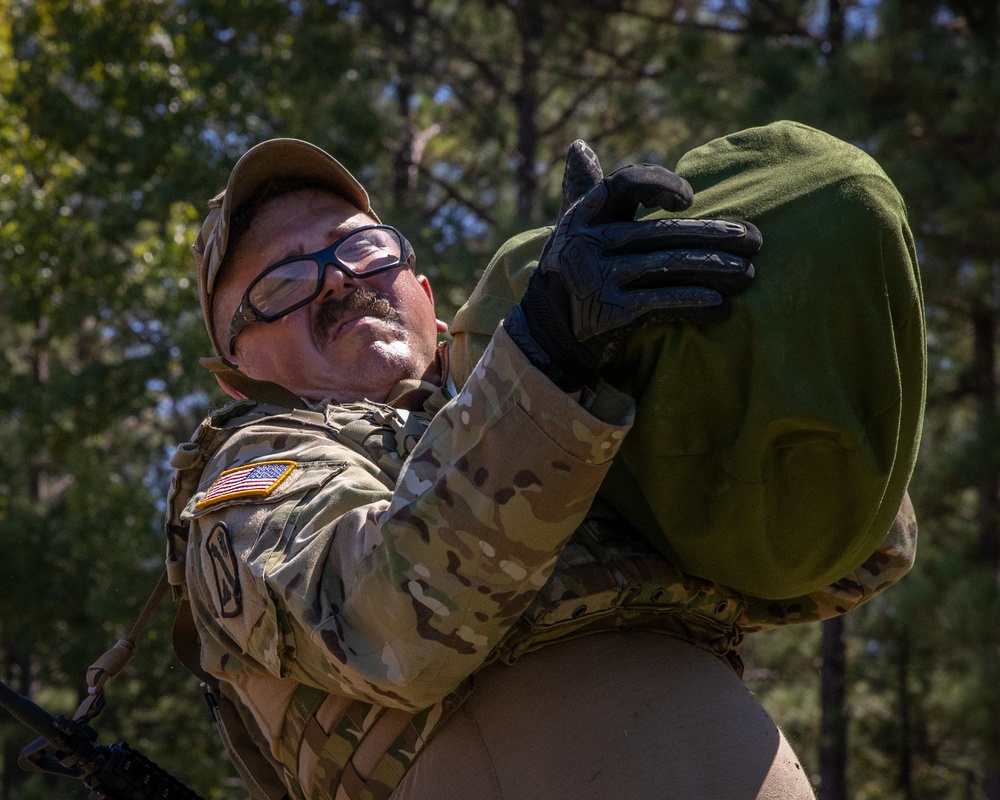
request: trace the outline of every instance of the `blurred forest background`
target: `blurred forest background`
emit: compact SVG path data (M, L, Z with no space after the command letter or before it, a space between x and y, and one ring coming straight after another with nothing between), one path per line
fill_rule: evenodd
M687 149L737 129L789 118L822 128L865 149L882 164L908 203L922 265L929 331L929 401L921 454L911 490L921 526L917 566L907 579L842 622L757 634L746 645L747 684L783 726L825 800L1000 799L1000 423L996 364L1000 287L1000 2L904 0L548 0L0 0L0 677L54 712L71 713L81 698L86 667L129 628L162 567L160 522L171 451L223 397L196 359L210 350L199 318L189 250L210 196L222 188L234 160L253 143L279 134L312 140L335 154L367 184L380 216L407 231L446 317L458 307L497 246L512 233L554 220L564 150L581 136L596 148L607 170L636 159L672 165ZM134 664L109 686L109 707L97 721L104 744L123 737L213 800L243 797L209 721L197 682L176 663L168 646L172 604L167 601L140 642ZM0 800L84 798L81 783L25 775L15 763L29 732L0 711Z

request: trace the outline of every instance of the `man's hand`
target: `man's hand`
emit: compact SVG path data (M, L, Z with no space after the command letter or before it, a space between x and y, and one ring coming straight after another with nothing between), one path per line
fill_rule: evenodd
M638 205L680 212L693 203L693 190L684 179L658 165L629 165L604 178L596 154L580 139L570 147L563 183L565 210L545 247L522 300L504 319L504 328L532 362L565 391L577 391L594 379L628 334L654 322L675 321L714 322L726 319L731 311L728 297L747 288L755 275L750 258L760 249L761 235L751 223L725 220L674 219L634 221Z

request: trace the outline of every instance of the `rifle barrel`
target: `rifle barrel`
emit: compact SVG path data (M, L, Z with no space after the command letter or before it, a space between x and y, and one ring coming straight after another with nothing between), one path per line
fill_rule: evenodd
M52 735L54 718L52 715L26 697L17 692L0 679L0 705L13 715L17 719L39 735L47 737Z

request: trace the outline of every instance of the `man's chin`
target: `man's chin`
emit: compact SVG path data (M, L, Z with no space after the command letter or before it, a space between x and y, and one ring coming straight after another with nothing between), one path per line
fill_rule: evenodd
M427 373L428 366L418 362L409 344L402 340L377 338L360 348L343 348L345 341L341 337L337 342L341 347L327 348L329 370L324 370L322 390L330 387L323 397L310 399L325 399L331 396L342 402L352 402L366 399L376 402L383 402L401 380L419 378Z

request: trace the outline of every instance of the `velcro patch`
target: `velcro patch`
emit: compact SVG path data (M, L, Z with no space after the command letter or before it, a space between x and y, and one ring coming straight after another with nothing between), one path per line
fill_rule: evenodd
M221 616L225 618L237 617L242 611L242 596L238 568L232 546L228 528L223 522L217 522L206 541L206 548L212 564Z
M293 470L298 463L291 461L271 461L251 464L223 471L204 495L194 506L198 509L235 498L255 496L262 497L269 495Z

